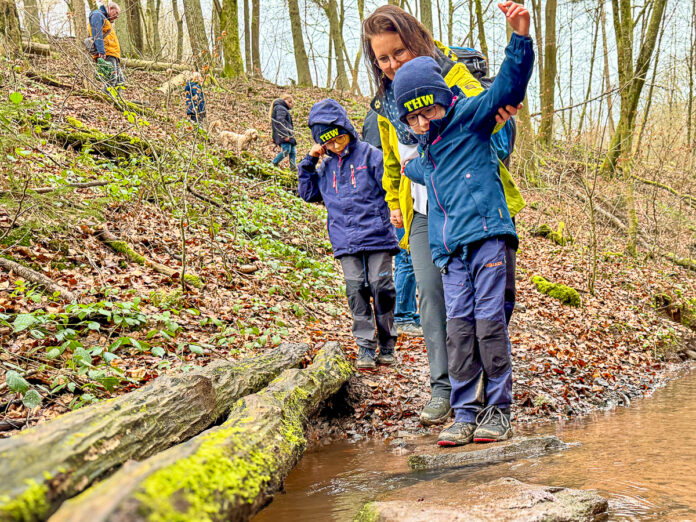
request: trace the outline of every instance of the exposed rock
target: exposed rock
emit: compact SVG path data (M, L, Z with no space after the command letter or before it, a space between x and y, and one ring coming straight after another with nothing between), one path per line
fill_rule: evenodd
M446 500L424 493L420 485L422 495L416 500L388 500L366 504L355 518L356 521L405 522L413 522L426 520L430 522L485 521L542 521L547 522L564 521L592 521L605 520L607 516L608 502L596 492L558 487L527 484L511 478L504 478L471 488L456 488L456 495ZM439 490L453 489L453 484L439 483Z
M533 456L565 449L570 446L554 436L538 436L523 438L514 438L507 441L483 446L472 444L456 448L446 448L434 447L426 453L409 456L408 463L410 468L415 471L454 468L472 464L484 463L492 461L498 461L513 457Z

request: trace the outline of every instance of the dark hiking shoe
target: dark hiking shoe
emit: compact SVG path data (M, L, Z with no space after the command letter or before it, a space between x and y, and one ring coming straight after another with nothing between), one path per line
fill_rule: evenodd
M377 364L386 365L393 365L396 361L395 357L394 352L380 353L376 359Z
M490 405L481 411L477 416L476 422L477 426L473 436L474 442L479 443L505 441L513 436L510 419L510 408L501 409L494 405Z
M453 424L443 430L439 435L437 443L440 446L446 446L450 447L463 445L471 443L473 438L474 432L477 427L475 423L455 422Z
M449 399L442 397L433 397L428 404L427 403L420 415L420 423L426 426L444 423L450 416L452 412L450 405Z
M376 369L376 364L374 352L371 353L364 349L365 348L360 348L355 364L356 369Z
M422 327L414 323L409 322L405 323L396 323L397 335L404 335L410 337L423 337L423 332Z

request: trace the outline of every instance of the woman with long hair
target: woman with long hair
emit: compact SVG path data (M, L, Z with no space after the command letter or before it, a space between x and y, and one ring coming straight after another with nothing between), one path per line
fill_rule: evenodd
M430 368L431 399L420 415L421 424L428 425L443 423L451 416L450 398L451 388L448 374L446 341L447 337L444 293L440 271L432 261L429 245L427 219L428 200L425 186L412 183L401 175L401 164L417 156L417 140L406 125L400 121L391 85L394 75L400 66L419 56L430 56L439 64L445 81L449 87L457 85L467 97L479 95L483 89L464 64L458 62L450 49L435 40L416 18L393 4L377 8L363 23L362 42L365 58L378 93L370 105L378 114L378 122L383 149L384 165L383 184L387 194L386 199L391 212L391 221L397 227L406 229L400 246L410 251L418 288L420 313ZM506 168L500 163L500 175L511 216L515 216L525 205L522 196ZM507 253L506 309L508 320L514 306L514 250ZM499 109L498 123L502 123L516 112L516 108L508 107Z

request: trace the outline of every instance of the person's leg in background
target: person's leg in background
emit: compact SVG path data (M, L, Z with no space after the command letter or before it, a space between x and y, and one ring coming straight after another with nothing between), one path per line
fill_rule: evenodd
M394 281L396 289L396 305L394 317L394 321L396 325L398 334L417 337L422 337L423 333L420 323L420 319L417 306L416 291L417 286L413 267L410 254L406 250L401 249L394 259ZM397 238L401 240L405 232L404 228L396 228Z

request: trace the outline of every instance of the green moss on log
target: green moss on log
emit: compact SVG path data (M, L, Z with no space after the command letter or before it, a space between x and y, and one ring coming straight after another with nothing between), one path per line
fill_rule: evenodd
M578 292L574 288L561 284L550 282L543 277L535 274L532 278L532 282L536 285L537 290L558 300L565 304L575 307L581 306L581 299Z
M298 177L296 173L286 170L284 170L259 160L246 153L242 153L241 156L231 153L227 153L224 158L226 165L239 173L251 177L262 179L271 179L286 189L296 190L298 185Z
M0 496L0 521L32 521L45 518L50 508L50 503L48 499L48 487L44 484L40 484L29 478L26 482L27 488L19 496L12 498L6 495ZM47 482L51 479L50 474L46 479Z
M564 222L559 222L558 228L554 231L548 224L541 224L533 228L530 232L533 236L541 237L545 237L551 240L560 246L565 246L568 242L572 242L572 237L564 237L565 227Z

